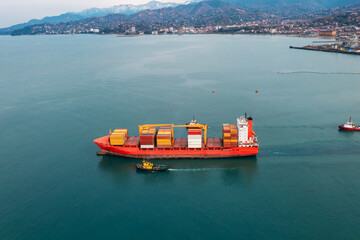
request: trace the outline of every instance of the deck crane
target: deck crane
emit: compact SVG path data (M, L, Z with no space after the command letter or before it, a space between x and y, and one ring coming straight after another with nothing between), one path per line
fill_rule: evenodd
M139 125L139 134L141 134L141 133L144 128L153 127L163 126L167 126L171 127L172 135L174 136L173 132L173 128L182 128L180 127L187 128L198 128L203 130L204 132L204 143L206 146L207 140L207 124L203 124L195 123L197 124L189 125L183 125L165 124L153 124Z

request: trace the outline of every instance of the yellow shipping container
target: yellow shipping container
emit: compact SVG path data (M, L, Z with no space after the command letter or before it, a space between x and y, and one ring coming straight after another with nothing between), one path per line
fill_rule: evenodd
M119 133L117 132L122 133L123 132L127 133L128 131L128 129L116 129L112 132L115 133Z
M122 140L117 140L119 141L115 140L111 140L110 143L112 146L123 146L124 145L126 141Z
M238 142L238 140L236 139L231 139L230 142Z
M161 139L157 138L157 141L171 141L170 137L169 139L163 139L159 138Z
M171 146L171 143L157 143L157 146L161 146L159 145L163 146L167 145L165 146Z
M109 136L125 136L128 134L124 133L113 133Z
M167 145L171 146L171 143L157 143L157 146L162 145Z
M114 133L116 134L111 134L110 137L110 144L113 145L124 145L127 139L126 138L126 134L124 133L120 133L122 134Z
M110 134L113 135L121 135L126 136L127 134L123 132L117 132L115 133Z
M231 137L231 133L224 133L224 135L223 133L224 137Z

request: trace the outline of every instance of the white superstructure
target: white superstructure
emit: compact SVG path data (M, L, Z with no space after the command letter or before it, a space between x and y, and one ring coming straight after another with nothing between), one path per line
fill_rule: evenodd
M346 128L355 128L355 126L351 119L351 116L349 120L349 121L346 122L343 126Z
M345 128L354 128L354 126L353 122L348 121L348 123L347 121L344 125Z
M248 133L249 129L248 120L243 116L239 117L241 118L237 118L238 137L238 140L239 144L244 143L250 142L248 140Z

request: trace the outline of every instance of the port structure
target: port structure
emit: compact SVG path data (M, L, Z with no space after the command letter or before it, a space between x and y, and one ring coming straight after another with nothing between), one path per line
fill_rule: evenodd
M142 130L145 128L152 127L167 126L172 127L171 132L172 130L172 136L174 136L173 129L174 128L198 128L203 130L204 132L204 143L206 146L207 140L207 124L203 124L195 123L197 124L187 125L183 125L165 124L153 124L139 125L139 135L141 135ZM173 140L171 141L174 141L174 137Z

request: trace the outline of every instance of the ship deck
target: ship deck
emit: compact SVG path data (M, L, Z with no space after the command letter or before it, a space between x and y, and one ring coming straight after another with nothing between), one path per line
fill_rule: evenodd
M124 147L138 147L140 144L140 137L129 137L126 142L125 141Z
M222 139L220 138L209 138L207 139L207 143L205 146L204 142L202 147L213 148L213 149L222 148ZM187 138L175 138L174 141L172 148L176 149L180 149L187 148L188 146L188 142ZM124 147L139 147L140 143L140 137L129 137L127 141L125 142Z

